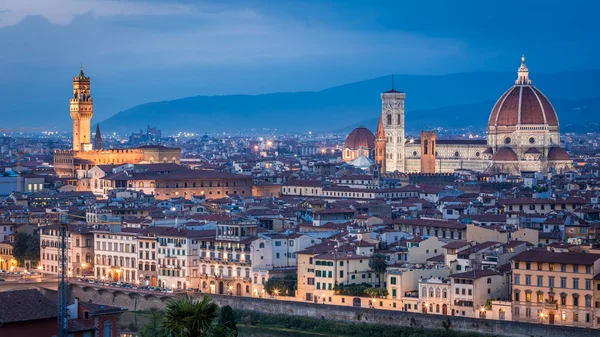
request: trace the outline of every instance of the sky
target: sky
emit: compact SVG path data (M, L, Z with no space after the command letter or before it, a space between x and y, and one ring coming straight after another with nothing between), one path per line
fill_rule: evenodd
M582 0L481 1L459 0L384 1L330 0L280 1L122 0L0 0L0 115L12 114L7 123L14 126L24 120L23 104L26 100L31 109L52 116L65 109L66 99L70 94L70 82L82 63L86 74L92 76L92 95L97 98L96 115L99 120L137 104L196 95L251 94L286 91L316 90L394 73L403 74L429 75L485 71L516 71L522 52L526 55L530 70L546 73L600 68L598 53L600 48L600 1Z

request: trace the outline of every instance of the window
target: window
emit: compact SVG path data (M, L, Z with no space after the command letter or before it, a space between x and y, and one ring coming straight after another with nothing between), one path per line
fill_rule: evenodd
M540 292L538 292L537 295L537 302L539 303L543 303L543 294Z
M573 281L573 289L579 289L579 280L578 278L574 278Z
M112 330L112 321L105 321L103 324L103 333L102 337L113 337Z
M566 272L566 264L561 264L561 272L564 272L562 273Z
M514 276L514 283L515 285L519 285L520 283L520 275L516 274Z
M578 273L579 271L579 266L577 265L573 265L573 273Z
M553 288L555 285L554 286L555 282L554 284L555 278L553 277L549 277L549 287Z
M538 270L542 270L543 268L543 263L539 262L537 264L537 268Z
M529 270L531 269L531 265L528 261L526 264L526 269Z
M520 262L516 262L514 263L515 269L519 269L520 264L518 263Z
M528 285L531 285L531 275L526 275L526 283L524 284Z
M566 277L561 277L560 286L562 288L567 288L567 281Z
M537 276L537 285L538 287L542 287L543 285L543 276Z
M390 279L390 283L393 285L397 284L396 283L396 277L391 277Z

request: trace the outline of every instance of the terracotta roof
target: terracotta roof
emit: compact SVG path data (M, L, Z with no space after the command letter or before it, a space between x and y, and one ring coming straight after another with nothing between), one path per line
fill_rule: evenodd
M498 149L498 151L493 155L492 160L495 161L516 161L519 159L518 158L515 152L511 149L507 147L502 147Z
M594 254L574 252L567 252L561 253L535 250L531 250L522 253L510 259L514 261L537 262L563 263L567 264L592 265L600 258L600 254Z
M507 90L496 103L492 110L488 123L489 127L498 127L515 126L518 124L546 124L550 126L558 126L558 119L555 111L548 99L535 87L528 85L515 85Z
M552 147L549 151L548 156L548 160L551 161L570 161L571 159L568 153L563 149L557 146L556 147Z
M358 149L362 147L366 149L374 149L375 137L371 131L364 127L358 127L351 132L346 139L344 146L344 148L354 149Z
M495 271L489 270L476 270L472 271L469 271L450 275L448 276L452 278L471 279L478 279L484 277L492 276L497 275L501 275L501 274Z
M45 296L37 290L33 289L28 289L24 290L19 290L0 292L0 325L9 323L18 322L30 321L42 319L55 318L57 317L56 303Z

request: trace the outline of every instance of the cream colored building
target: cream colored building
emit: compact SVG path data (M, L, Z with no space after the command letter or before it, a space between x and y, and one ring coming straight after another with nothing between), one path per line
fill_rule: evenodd
M301 300L315 302L331 302L334 295L334 287L336 283L340 285L368 283L372 283L376 281L376 277L371 271L369 267L369 258L351 253L344 253L333 251L310 250L310 248L298 253L298 287L297 298Z
M600 272L600 254L587 254L571 252L560 253L543 251L526 251L512 258L512 289L513 311L512 317L514 321L544 324L573 326L591 328L597 325L599 315L595 312L594 305L594 276Z
M134 283L138 280L137 276L138 270L137 257L137 236L140 229L132 228L123 228L119 225L111 225L106 228L94 230L95 274L96 279L105 280L109 282L119 282Z
M90 227L86 225L67 225L67 254L68 258L67 263L68 268L67 272L67 276L71 277L92 276L94 268L94 238ZM58 275L59 271L60 225L48 225L41 227L40 233L40 261L38 265L42 267L42 272L46 274L51 274Z
M485 318L485 310L488 300L495 299L509 298L509 282L507 277L497 272L489 270L474 270L450 275L449 277L451 281L451 296L452 301L451 312L452 315L476 318Z

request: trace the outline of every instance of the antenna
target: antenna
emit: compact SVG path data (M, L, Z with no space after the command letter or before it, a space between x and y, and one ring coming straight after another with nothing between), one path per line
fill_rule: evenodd
M67 251L67 215L61 215L60 224L60 239L59 262L60 269L58 291L58 327L59 337L67 337L68 331L68 317L67 306L68 298L67 281L66 277L67 273L67 258L68 260Z

